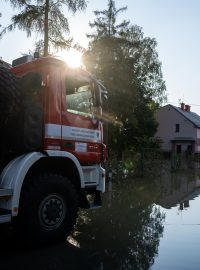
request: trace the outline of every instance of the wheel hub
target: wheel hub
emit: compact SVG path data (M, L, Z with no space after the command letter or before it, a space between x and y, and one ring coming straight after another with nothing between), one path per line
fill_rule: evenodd
M57 194L52 194L48 196L41 202L39 210L39 220L43 228L47 229L48 230L52 230L58 228L62 223L63 222L66 215L66 207L65 202L61 195Z

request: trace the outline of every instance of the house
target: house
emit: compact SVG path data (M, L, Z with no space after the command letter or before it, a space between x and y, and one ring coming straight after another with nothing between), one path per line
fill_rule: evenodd
M180 107L177 107L170 104L167 105L158 109L156 113L156 119L159 125L158 126L157 132L155 136L160 139L162 143L161 148L164 152L181 154L188 153L200 153L200 116L190 110L190 106L183 103L182 102Z

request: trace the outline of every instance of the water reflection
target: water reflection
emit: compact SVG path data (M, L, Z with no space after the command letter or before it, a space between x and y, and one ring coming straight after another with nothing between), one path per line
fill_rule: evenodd
M194 205L190 202L200 194L200 175L198 171L187 171L174 173L166 172L159 178L124 178L119 175L115 177L113 185L113 192L105 194L103 200L104 205L101 209L94 211L80 211L79 219L75 230L65 243L60 244L46 248L31 250L26 250L26 248L19 248L18 243L15 243L8 229L4 230L0 228L0 269L36 269L40 270L87 269L99 270L106 269L126 270L166 269L168 257L166 246L172 245L172 241L176 241L176 236L170 238L171 233L171 228L165 226L169 223L168 215L172 215L170 222L174 221L178 211L182 211L190 209ZM183 269L177 266L170 269ZM170 214L172 209L176 209L176 212ZM181 253L181 246L179 246L179 252ZM170 234L166 234L169 230Z
M178 204L179 204L180 210L182 210L189 207L189 201L193 199L200 194L200 176L199 171L195 170L190 171L178 172L170 174L166 174L162 176L160 182L156 182L157 187L156 187L160 194L160 195L157 201L158 204L167 209L168 209Z
M145 185L134 185L132 180L127 180L120 184L115 184L111 200L107 197L104 198L104 207L95 213L95 220L91 218L91 212L82 212L77 229L78 233L75 236L78 240L82 248L91 248L91 250L96 251L100 254L101 262L104 267L103 269L148 269L154 260L154 257L157 253L158 243L163 231L163 223L164 217L159 207L152 203L151 198L148 193ZM88 226L84 226L86 222Z
M155 257L158 257L158 248L160 239L163 235L165 216L166 210L177 205L178 209L181 210L188 208L190 204L190 200L194 199L200 192L200 178L197 171L172 173L169 172L156 179L121 179L115 182L114 189L111 197L105 195L104 202L104 208L95 213L95 221L90 212L82 212L82 219L80 218L75 237L79 242L83 248L87 248L92 244L91 249L98 251L104 269L148 269L153 265Z

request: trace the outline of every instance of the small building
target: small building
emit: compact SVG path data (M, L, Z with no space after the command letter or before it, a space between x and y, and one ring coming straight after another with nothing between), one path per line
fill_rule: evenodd
M182 102L180 107L177 107L170 104L167 105L158 109L156 113L156 119L158 123L157 133L154 135L161 140L161 148L164 152L181 154L188 153L200 153L200 116L190 110L190 106L183 103Z

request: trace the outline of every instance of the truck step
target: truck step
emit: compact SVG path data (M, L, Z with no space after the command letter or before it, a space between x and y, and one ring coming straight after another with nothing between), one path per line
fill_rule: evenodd
M11 211L3 209L0 208L0 223L4 223L12 221L11 220Z
M89 208L90 209L95 209L93 210L100 208L102 206L102 202L100 193L101 192L97 191L96 190L93 203L90 203Z
M11 197L12 195L12 189L4 188L0 188L0 200L2 198Z

